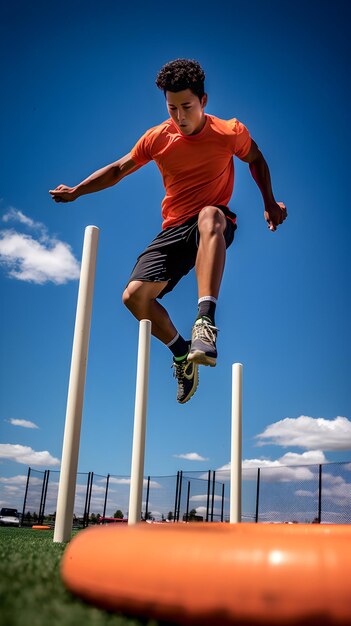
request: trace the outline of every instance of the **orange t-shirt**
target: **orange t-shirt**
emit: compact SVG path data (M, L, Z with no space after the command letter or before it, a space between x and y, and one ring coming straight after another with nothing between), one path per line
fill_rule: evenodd
M155 161L161 173L166 193L162 203L163 228L181 224L199 212L206 205L228 205L233 191L234 183L234 169L233 156L244 157L248 154L251 144L251 139L248 129L236 119L223 120L211 115L206 115L206 121L203 128L198 134L186 136L181 133L170 118L164 122L148 130L139 140L131 151L132 160L140 166L151 160Z

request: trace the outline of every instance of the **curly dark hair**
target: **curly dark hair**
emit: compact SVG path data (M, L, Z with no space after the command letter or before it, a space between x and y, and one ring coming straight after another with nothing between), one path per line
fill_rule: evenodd
M203 69L197 61L188 59L176 59L176 60L166 63L159 72L156 78L156 84L158 88L164 91L178 92L189 88L201 101L204 94L204 88L205 74Z

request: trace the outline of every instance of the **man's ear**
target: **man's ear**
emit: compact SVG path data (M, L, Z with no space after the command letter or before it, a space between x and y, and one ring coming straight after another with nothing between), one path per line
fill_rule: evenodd
M208 101L208 97L206 93L205 93L202 98L201 100L201 104L204 109L205 107L206 106Z

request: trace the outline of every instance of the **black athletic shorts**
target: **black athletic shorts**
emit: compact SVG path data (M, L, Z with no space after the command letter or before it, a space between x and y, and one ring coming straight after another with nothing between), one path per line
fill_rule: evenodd
M157 297L161 298L173 289L180 279L187 274L195 266L199 237L197 225L199 215L195 215L183 224L167 228L159 233L156 237L138 258L128 282L139 280L147 282L158 282L169 281L166 286ZM224 234L227 249L233 241L236 228L235 220L236 215L223 205L217 205L227 217L227 224Z

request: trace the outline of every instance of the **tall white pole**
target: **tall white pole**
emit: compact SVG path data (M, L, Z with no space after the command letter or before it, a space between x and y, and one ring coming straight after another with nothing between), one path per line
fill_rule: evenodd
M146 419L148 388L151 324L151 320L141 320L139 326L139 334L136 386L133 441L131 471L130 494L129 502L128 523L130 525L140 522L141 518L143 481L144 475L144 461L146 429Z
M85 230L76 315L67 403L58 495L54 536L54 542L66 542L71 539L78 460L85 383L91 319L99 229L95 226L87 226Z
M241 522L241 506L242 484L242 372L243 366L239 363L232 364L232 412L231 435L231 454L230 499L230 523L236 523Z

